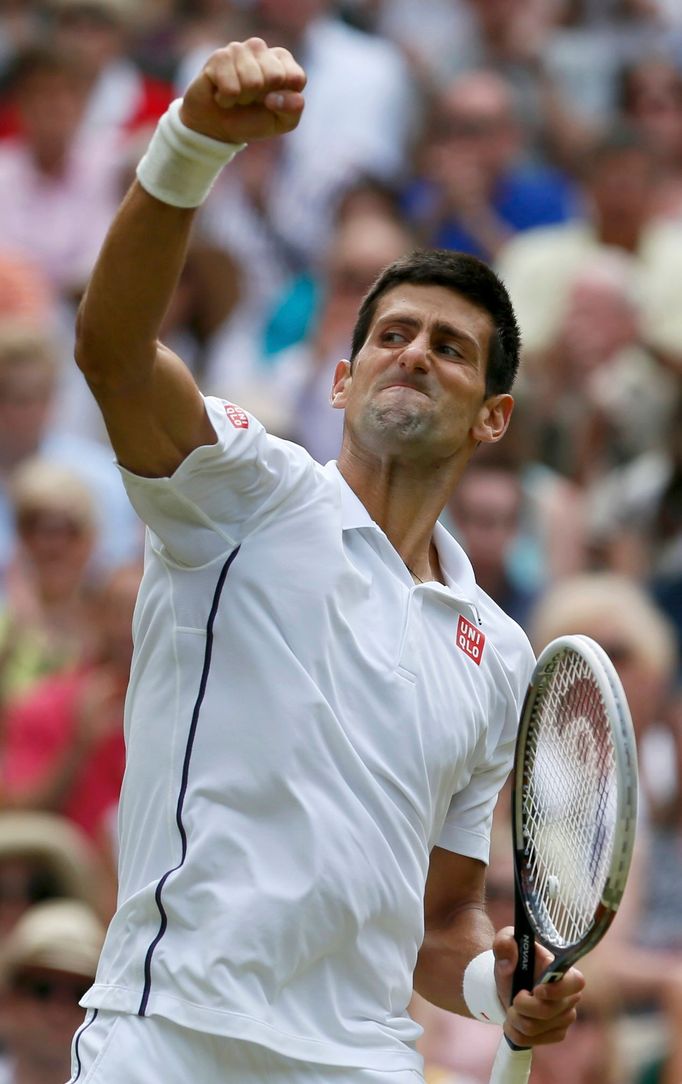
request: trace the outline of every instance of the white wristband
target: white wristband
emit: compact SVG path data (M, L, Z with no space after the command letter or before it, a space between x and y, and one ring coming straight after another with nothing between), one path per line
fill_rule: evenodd
M494 974L495 957L492 950L487 950L474 957L466 967L463 978L463 995L466 1005L473 1017L484 1022L502 1025L506 1018L506 1012L498 994Z
M246 144L225 143L198 132L185 125L178 114L183 100L175 99L159 121L145 153L136 170L137 178L146 191L161 201L176 207L187 208L197 207L204 201L220 171Z

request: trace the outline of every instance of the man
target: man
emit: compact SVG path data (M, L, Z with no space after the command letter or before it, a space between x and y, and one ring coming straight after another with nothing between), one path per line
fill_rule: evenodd
M137 558L141 549L141 525L131 508L111 459L111 453L98 442L86 436L59 428L56 421L60 360L57 340L37 321L23 322L0 322L0 592L4 591L4 579L14 555L18 539L11 499L10 479L30 458L39 457L74 473L88 488L95 503L99 529L92 562L96 568L109 569Z
M3 763L0 769L0 785L7 808L51 811L63 815L96 840L100 838L118 801L125 760L123 732L123 708L131 661L132 647L130 629L140 577L137 565L116 568L90 592L87 628L90 638L77 664L63 669L39 682L23 697L16 698L6 714Z
M447 83L434 102L432 130L423 150L423 170L407 191L407 209L430 246L465 251L491 261L515 233L564 221L575 212L577 200L569 180L557 170L526 161L525 130L519 121L512 83L491 69L466 72Z
M121 809L120 907L110 928L96 983L83 1002L91 1011L74 1042L73 1082L288 1081L410 1084L421 1077L415 1026L405 1011L413 986L446 1008L502 1021L511 1040L532 1045L561 1038L572 1020L583 979L575 970L539 994L522 993L506 1011L516 948L508 930L494 940L483 902L490 812L509 765L517 714L533 659L524 636L476 587L467 558L435 521L475 445L502 437L513 405L508 393L519 345L505 292L488 269L469 258L427 254L392 265L362 304L349 360L337 364L331 402L346 415L339 464L322 468L297 446L267 436L258 422L234 404L203 398L178 358L156 342L157 331L182 264L193 211L238 143L287 132L300 119L305 74L287 51L254 39L219 50L159 126L102 252L81 311L77 358L103 411L132 501L148 522L147 567L138 604L126 724L128 759Z
M0 1059L0 1084L61 1084L68 1069L71 1037L80 1017L79 1001L94 975L104 935L102 923L95 912L83 901L63 898L38 903L26 911L4 941L0 962L0 1016L3 1038L3 1055Z

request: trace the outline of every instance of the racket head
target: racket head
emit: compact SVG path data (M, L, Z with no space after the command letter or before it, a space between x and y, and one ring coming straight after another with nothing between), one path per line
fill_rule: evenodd
M524 705L516 744L512 806L515 877L515 935L520 949L513 990L533 987L533 941L537 941L551 952L555 960L539 981L554 981L599 942L613 920L625 887L634 845L637 810L637 755L632 721L621 681L605 651L595 641L581 634L555 638L538 657Z

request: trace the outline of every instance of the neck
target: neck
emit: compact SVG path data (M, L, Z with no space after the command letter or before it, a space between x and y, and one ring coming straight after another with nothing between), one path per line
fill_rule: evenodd
M432 539L435 524L447 502L464 465L448 463L439 466L430 465L427 472L421 465L400 463L394 460L377 461L374 457L366 457L344 445L338 458L338 468L345 480L363 504L372 518L382 529L410 572L420 581L442 579L436 549Z

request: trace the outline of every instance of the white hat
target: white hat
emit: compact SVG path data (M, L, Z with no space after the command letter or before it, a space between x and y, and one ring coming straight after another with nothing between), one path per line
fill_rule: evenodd
M74 824L55 814L29 811L0 811L0 860L20 858L32 860L51 874L60 896L80 899L89 903L95 900L94 887L99 871L97 856L88 838Z
M82 976L88 979L94 978L104 938L104 927L93 910L80 901L63 899L43 902L35 905L25 912L6 938L0 954L0 980L7 982L19 968L36 967Z

